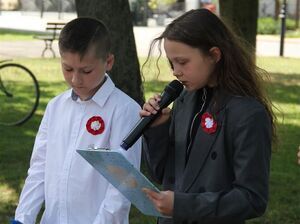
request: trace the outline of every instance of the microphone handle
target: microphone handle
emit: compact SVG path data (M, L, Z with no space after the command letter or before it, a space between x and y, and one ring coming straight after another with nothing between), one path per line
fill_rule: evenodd
M123 141L121 145L122 148L126 150L128 150L139 138L142 134L143 132L148 126L151 122L152 120L156 119L157 115L158 117L160 113L160 111L156 114L152 114L146 117L141 118L129 134Z
M128 135L128 136L125 137L121 145L122 148L126 150L128 150L138 139L142 134L144 130L148 127L148 125L160 115L162 110L163 109L169 105L174 99L172 99L168 93L164 92L163 92L161 96L161 101L159 102L159 106L160 108L157 113L158 114L152 114L148 116L141 118L134 127Z

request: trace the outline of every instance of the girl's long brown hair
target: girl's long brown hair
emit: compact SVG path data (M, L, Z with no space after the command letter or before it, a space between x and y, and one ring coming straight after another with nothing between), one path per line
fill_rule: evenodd
M250 50L249 46L244 46L245 43L240 39L213 13L206 9L199 9L189 11L176 19L166 27L165 31L158 37L153 40L151 44L147 59L143 66L149 61L155 44L158 42L159 48L159 55L156 65L161 56L161 43L163 39L167 39L184 43L192 47L200 49L205 54L209 55L209 50L213 47L218 47L222 53L221 60L217 63L216 70L217 87L234 95L245 96L249 96L254 98L260 102L265 108L271 119L273 141L277 142L276 127L276 117L272 109L272 104L264 90L263 86L264 80L264 76L268 77L268 73L256 66L255 59L253 55L254 50Z

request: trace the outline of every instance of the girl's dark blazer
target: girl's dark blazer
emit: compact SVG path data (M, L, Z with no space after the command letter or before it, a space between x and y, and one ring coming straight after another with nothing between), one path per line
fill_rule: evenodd
M159 223L179 223L206 224L211 223L215 224L242 223L247 219L262 215L266 209L268 198L268 189L269 169L271 153L271 125L270 118L261 103L249 97L232 96L223 92L218 91L217 104L213 104L213 99L208 107L207 111L215 116L217 123L217 129L215 133L207 134L200 125L197 131L188 161L185 166L187 138L193 114L193 109L197 98L195 92L188 92L184 90L180 97L175 101L170 120L164 124L149 129L144 133L143 142L143 147L146 163L153 179L162 185L164 190L173 190L175 193L173 215L173 219L159 219Z

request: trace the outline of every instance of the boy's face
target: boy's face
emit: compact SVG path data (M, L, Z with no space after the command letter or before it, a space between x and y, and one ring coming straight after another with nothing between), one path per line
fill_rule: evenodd
M100 87L104 79L105 72L111 70L114 60L113 54L108 55L106 59L102 59L97 58L92 50L90 50L81 58L78 53L68 52L61 52L61 65L65 80L80 98L81 100L85 100L93 96Z

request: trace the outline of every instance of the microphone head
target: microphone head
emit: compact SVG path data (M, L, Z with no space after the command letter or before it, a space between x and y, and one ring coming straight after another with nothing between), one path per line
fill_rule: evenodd
M168 94L172 99L173 100L174 100L179 96L183 89L183 87L182 83L177 80L174 80L171 82L165 87L164 92Z

